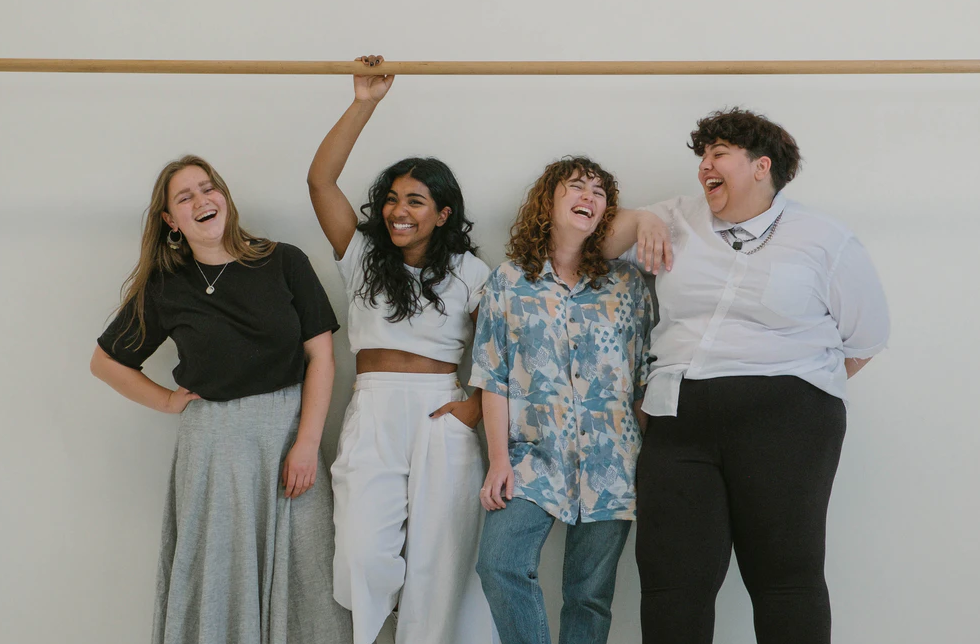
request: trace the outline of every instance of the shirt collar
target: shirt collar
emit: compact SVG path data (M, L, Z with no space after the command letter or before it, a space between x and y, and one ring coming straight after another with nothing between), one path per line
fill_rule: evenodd
M541 272L541 276L550 275L554 279L558 278L550 261L550 259L546 259L542 267Z
M552 281L556 283L563 283L553 268L550 259L546 259L541 270L541 277L549 276ZM569 289L571 294L576 294L585 288L589 285L589 281L580 276L578 283L570 285L566 284ZM601 285L610 279L608 275L599 279L598 282Z
M787 201L786 197L781 192L776 194L769 209L762 213L746 221L736 224L718 219L712 215L712 225L715 232L727 231L737 226L743 229L756 238L761 237L771 226L777 217L782 213Z

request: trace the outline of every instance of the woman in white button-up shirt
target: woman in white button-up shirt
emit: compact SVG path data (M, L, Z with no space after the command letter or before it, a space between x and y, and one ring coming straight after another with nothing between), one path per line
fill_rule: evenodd
M646 208L669 226L675 257L671 271L659 273L656 285L661 321L651 334L653 367L642 409L651 416L637 469L638 511L636 551L641 581L644 642L699 644L712 641L715 597L725 577L733 545L738 553L740 571L753 602L757 640L761 643L823 644L830 642L830 604L824 573L826 512L845 430L846 381L885 347L890 328L885 296L866 250L845 226L785 198L780 191L797 173L800 157L795 141L783 128L752 112L737 109L711 114L697 123L690 146L701 159L698 175L705 194L674 199ZM621 251L658 220L640 211L622 212L607 251ZM627 255L639 264L635 245Z

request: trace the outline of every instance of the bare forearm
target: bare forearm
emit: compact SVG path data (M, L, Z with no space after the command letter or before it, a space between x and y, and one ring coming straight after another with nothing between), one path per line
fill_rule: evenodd
M319 147L311 164L308 175L308 183L311 190L323 187L335 185L344 168L356 141L377 106L377 102L359 99L355 100L324 138Z
M484 423L488 446L488 454L491 462L509 462L510 457L508 448L509 422L508 399L504 396L482 390L482 403Z
M614 259L619 257L633 246L637 241L638 211L620 209L611 223L611 229L602 245L603 258Z
M96 347L90 363L90 369L93 374L126 398L149 408L163 412L168 412L168 402L173 391L155 383L140 371L123 365L115 361L99 347Z
M867 358L863 359L859 358L845 358L845 368L848 380L860 371L872 358Z
M304 380L300 420L297 438L297 442L319 446L330 403L335 370L332 355L328 356L315 356L308 362Z

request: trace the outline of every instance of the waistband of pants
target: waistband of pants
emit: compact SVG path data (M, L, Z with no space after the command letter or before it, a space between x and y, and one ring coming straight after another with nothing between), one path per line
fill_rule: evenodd
M368 372L357 375L353 386L354 390L391 388L404 389L451 391L461 388L461 384L455 373L448 374L411 373L403 372Z

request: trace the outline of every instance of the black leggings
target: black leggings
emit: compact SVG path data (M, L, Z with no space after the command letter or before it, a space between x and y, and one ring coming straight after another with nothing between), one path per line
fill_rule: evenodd
M734 544L742 579L752 599L758 644L829 644L831 626L830 603L824 572L827 509L845 430L845 409L842 401L797 378L781 377L736 377L682 381L677 417L650 417L637 468L638 507L636 549L641 585L641 624L644 644L710 644L713 638L715 597L725 578Z

